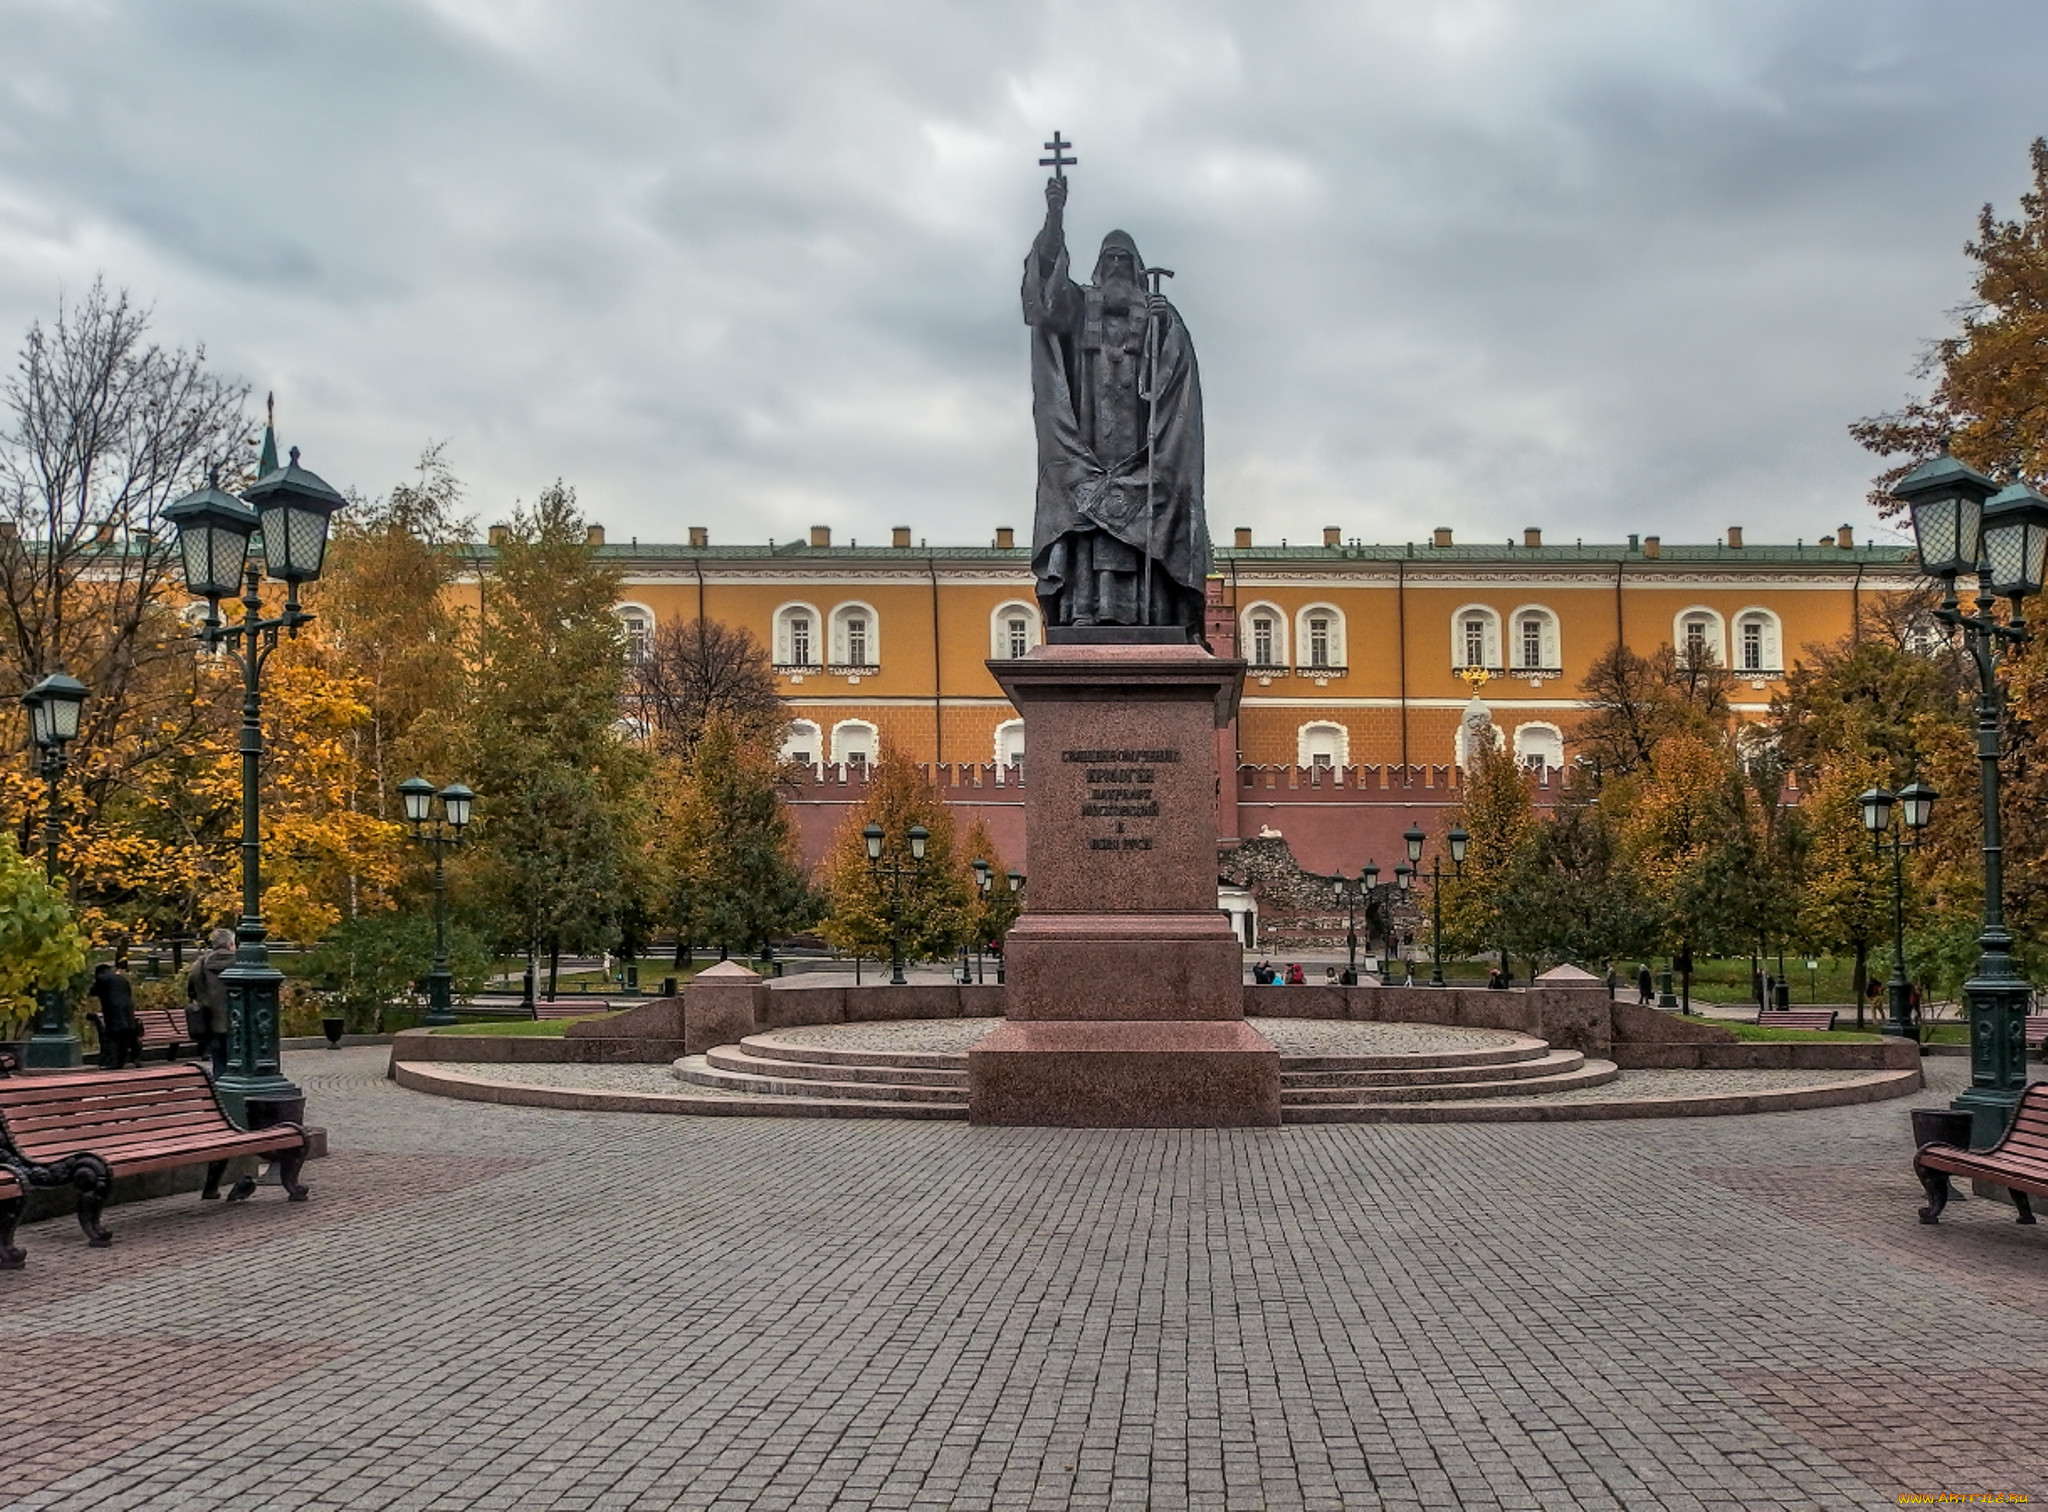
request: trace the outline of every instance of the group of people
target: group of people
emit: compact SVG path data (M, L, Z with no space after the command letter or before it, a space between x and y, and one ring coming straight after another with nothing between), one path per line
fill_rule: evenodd
M223 973L234 963L236 942L233 931L223 928L210 935L208 952L196 961L186 976L186 1024L188 1036L209 1059L216 1077L226 1070L228 1055L228 1002ZM108 1070L142 1063L141 1030L135 1011L133 987L126 973L124 959L97 964L89 994L98 1005L102 1031L101 1066Z
M1255 985L1309 985L1305 969L1298 963L1291 963L1284 968L1275 966L1267 960L1262 959L1252 967L1251 974ZM1341 970L1333 965L1325 968L1323 986L1358 986L1358 974L1349 965Z

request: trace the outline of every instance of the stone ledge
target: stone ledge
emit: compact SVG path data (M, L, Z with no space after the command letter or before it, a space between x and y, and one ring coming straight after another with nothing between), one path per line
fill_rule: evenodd
M415 1063L395 1063L390 1076L400 1086L434 1095L505 1105L587 1111L751 1117L871 1118L876 1117L965 1120L966 1106L935 1106L901 1103L885 1105L752 1095L706 1097L679 1090L676 1094L594 1090L498 1081Z
M1424 1103L1331 1109L1287 1109L1284 1122L1441 1123L1486 1122L1547 1122L1705 1116L1736 1116L1852 1105L1914 1095L1923 1085L1918 1067L1911 1070L1886 1070L1845 1082L1753 1092L1567 1102Z
M1609 1057L1626 1069L1780 1069L1803 1070L1836 1069L1900 1070L1918 1067L1920 1052L1914 1042L1899 1040L1870 1043L1814 1041L1659 1043L1617 1041Z

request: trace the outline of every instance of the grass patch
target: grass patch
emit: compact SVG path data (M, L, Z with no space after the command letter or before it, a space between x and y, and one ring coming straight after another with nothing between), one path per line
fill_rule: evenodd
M431 1030L436 1034L460 1037L493 1036L538 1037L562 1037L571 1023L610 1018L612 1014L591 1014L578 1019L565 1018L540 1020L516 1019L462 1024Z
M1741 1023L1732 1023L1716 1020L1716 1025L1730 1030L1742 1042L1810 1041L1827 1042L1871 1043L1879 1041L1883 1036L1873 1033L1839 1028L1832 1031L1814 1031Z

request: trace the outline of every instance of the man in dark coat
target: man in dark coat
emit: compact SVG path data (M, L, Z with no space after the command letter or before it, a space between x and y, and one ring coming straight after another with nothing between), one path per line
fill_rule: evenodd
M111 1069L140 1063L140 1035L135 1016L131 983L119 966L101 962L96 967L89 995L99 1003L102 1028L101 1067Z
M210 935L210 952L193 965L188 978L188 995L202 1016L207 1038L202 1048L209 1054L214 1074L219 1077L228 1067L228 1022L227 989L221 975L235 961L235 936L231 930L220 928Z
M1039 457L1032 565L1047 625L1177 625L1199 638L1210 559L1203 495L1202 402L1193 344L1176 309L1145 286L1143 261L1130 235L1114 230L1104 239L1090 285L1072 281L1063 227L1066 180L1047 180L1047 220L1027 257L1022 288L1023 314L1031 333L1032 400Z

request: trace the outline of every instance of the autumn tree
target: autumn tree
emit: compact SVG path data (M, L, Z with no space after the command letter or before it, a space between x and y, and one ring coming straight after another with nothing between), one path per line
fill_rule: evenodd
M1498 952L1506 970L1512 945L1510 923L1520 908L1518 888L1524 877L1526 858L1538 828L1527 775L1510 755L1484 739L1466 775L1462 800L1452 817L1470 836L1461 874L1454 879L1445 871L1443 913L1446 947L1460 953Z
M869 956L886 956L890 941L888 881L877 881L869 867L861 831L869 824L879 824L885 834L883 863L904 869L897 930L907 960L950 956L971 928L973 904L966 863L972 860L957 853L952 815L922 769L886 740L863 804L852 810L836 834L824 868L824 886L831 905L822 927L826 937L836 948ZM914 864L907 832L921 823L930 833L923 865Z
M1869 788L1893 784L1886 756L1845 751L1832 755L1805 793L1802 808L1810 840L1798 914L1799 934L1813 946L1851 956L1858 1025L1862 1024L1869 962L1873 947L1889 937L1892 923L1891 864L1877 854L1861 818L1860 795Z
M1643 955L1655 946L1657 923L1613 813L1588 778L1575 777L1536 825L1512 883L1512 903L1503 917L1508 948L1529 962L1531 976L1548 964L1570 962L1596 972L1606 963Z
M65 986L85 968L86 956L85 940L72 920L61 891L45 881L42 866L25 858L10 836L0 835L0 1038L17 1039L35 1008L34 993Z
M1893 613L1868 619L1860 632L1828 645L1813 646L1787 671L1783 687L1772 698L1769 727L1776 749L1802 781L1810 780L1843 756L1874 762L1880 784L1896 789L1924 770L1938 728L1959 726L1965 713L1959 669L1948 655L1908 646L1903 637L1882 632L1887 624L1897 625L1911 606L1892 605Z
M1900 508L1888 490L1914 465L1940 450L1945 440L1958 458L1993 476L2039 478L2048 468L2048 306L2048 138L2031 143L2032 187L2021 195L2017 218L2001 220L1988 203L1980 210L1976 237L1964 244L1964 254L1973 264L1973 298L1960 309L1959 329L1932 345L1915 374L1933 382L1930 390L1898 410L1859 420L1849 430L1867 449L1892 462L1874 483L1870 501L1886 516Z
M1667 644L1644 656L1617 642L1595 661L1578 689L1587 711L1580 720L1575 741L1585 755L1605 774L1622 776L1653 767L1661 744L1676 737L1709 738L1725 729L1729 716L1730 675L1711 653L1682 657Z
M641 883L642 852L632 843L640 822L642 757L616 733L627 662L622 634L613 614L619 575L596 557L571 490L558 483L542 493L532 508L517 510L491 570L490 591L468 642L468 695L457 723L469 745L464 767L480 796L473 862L480 902L503 932L505 944L532 959L542 952L605 949L617 942L633 888Z
M658 748L689 767L709 722L722 721L741 744L779 747L788 718L765 646L747 629L715 620L694 617L665 621L656 629L629 680L629 697Z
M976 814L960 846L961 859L975 892L967 939L978 948L992 946L1003 938L1021 915L1022 899L1010 890L1009 867L983 817ZM985 862L990 873L990 886L986 894L980 893L974 874L973 862L978 859Z
M681 942L703 941L720 947L722 957L736 950L750 952L809 923L812 902L791 817L778 788L776 756L758 730L750 738L736 722L714 710L698 729L691 767L674 775L659 849L667 880L668 912Z

